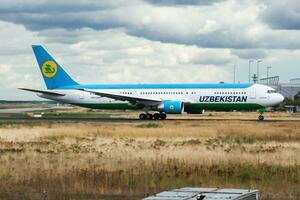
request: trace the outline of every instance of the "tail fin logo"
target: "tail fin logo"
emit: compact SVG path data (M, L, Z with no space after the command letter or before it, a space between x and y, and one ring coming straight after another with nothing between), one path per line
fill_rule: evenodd
M54 77L57 71L57 66L55 62L50 60L46 61L45 61L42 66L42 73L45 77L50 78Z
M174 105L170 105L169 108L170 110L174 110L175 109Z

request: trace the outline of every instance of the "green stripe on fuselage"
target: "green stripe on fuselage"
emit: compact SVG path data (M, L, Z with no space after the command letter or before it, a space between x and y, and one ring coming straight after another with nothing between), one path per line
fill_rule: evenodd
M259 109L264 108L264 107L258 104L246 103L197 103L195 104L186 104L185 106L185 110L213 110L222 111L239 110L255 110Z
M196 103L194 104L186 104L185 106L185 110L214 110L221 111L240 110L255 110L259 109L264 108L264 107L258 104L244 103ZM102 103L100 104L75 104L78 106L95 109L120 110L138 110L143 109L143 105L136 105L124 103Z

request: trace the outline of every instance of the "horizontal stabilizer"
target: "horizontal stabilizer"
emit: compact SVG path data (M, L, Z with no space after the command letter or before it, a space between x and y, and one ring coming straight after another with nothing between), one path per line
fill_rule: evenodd
M18 89L32 92L44 94L58 96L65 96L65 94L55 92L42 90L31 89L25 88L18 88Z

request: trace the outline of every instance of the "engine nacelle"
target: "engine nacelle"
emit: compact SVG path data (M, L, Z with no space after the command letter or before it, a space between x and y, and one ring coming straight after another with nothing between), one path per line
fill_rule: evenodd
M157 109L159 110L157 111L165 112L167 114L180 114L182 113L184 109L184 105L183 102L179 101L177 101L167 100L169 101L165 101L159 105L158 105Z

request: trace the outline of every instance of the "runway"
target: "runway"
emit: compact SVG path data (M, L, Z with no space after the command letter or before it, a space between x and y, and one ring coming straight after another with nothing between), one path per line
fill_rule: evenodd
M300 120L288 120L278 119L280 120L274 119L266 119L263 121L259 121L256 119L231 119L203 118L192 119L186 118L171 118L164 120L144 120L128 118L78 118L72 117L74 118L0 118L0 123L26 123L35 122L48 123L46 122L53 123L106 123L144 123L149 122L147 123L153 122L153 123L157 122L180 121L191 121L195 122L200 121L198 122L208 121L213 122L213 121L217 122L226 121L228 122L233 121L241 121L258 122L262 123L279 122L289 121L290 122L295 122L299 123L300 121Z
M42 123L51 122L56 122L60 123L67 122L83 122L102 123L132 123L145 122L138 119L120 118L0 118L0 123L18 123L37 122L44 122Z
M0 114L11 114L22 113L33 112L40 111L38 112L45 111L50 109L54 109L57 107L47 108L42 107L38 107L36 108L10 108L0 109Z

